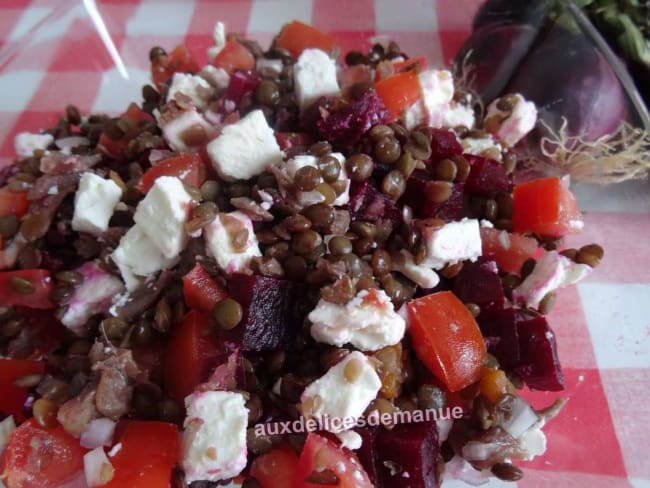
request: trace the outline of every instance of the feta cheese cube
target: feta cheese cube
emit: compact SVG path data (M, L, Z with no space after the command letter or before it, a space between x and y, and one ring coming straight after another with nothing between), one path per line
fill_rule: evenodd
M362 290L350 301L344 305L340 305L321 299L308 317L312 323L311 334L316 341L339 346L349 343L363 351L374 351L390 345L396 344L403 338L405 330L405 320L394 311L392 303L390 299L383 290Z
M74 211L71 225L73 230L98 235L106 231L115 208L122 196L122 190L113 180L102 178L91 172L85 172L81 176L74 203Z
M515 145L534 128L537 120L537 110L534 102L528 101L520 94L513 94L514 105L510 111L502 111L497 106L500 99L494 100L488 107L485 119L485 127L507 147L511 147Z
M35 150L46 150L49 145L54 141L54 137L50 134L39 134L26 132L22 132L17 134L14 141L15 152L20 157L31 157Z
M167 269L176 264L177 258L170 259L166 258L154 243L147 235L139 225L135 225L122 237L119 244L111 255L112 260L118 267L126 284L129 291L139 286L140 280L135 276L144 277L157 272L163 269Z
M454 87L453 78L451 72L447 70L429 70L421 72L418 76L420 85L423 107L428 119L428 125L438 128L442 126L454 94Z
M452 101L444 115L443 126L451 128L460 127L465 127L471 129L475 123L475 118L474 111L471 107L461 104Z
M176 72L173 76L167 95L167 102L174 100L177 93L180 93L190 98L192 104L201 109L205 108L214 90L210 84L203 78L199 76L180 72Z
M237 475L245 468L247 461L246 430L248 422L248 413L243 395L239 393L224 391L194 392L185 399L187 415L184 422L184 430L182 436L182 464L188 484L198 480L217 481L231 478Z
M559 288L571 285L578 282L593 270L588 265L575 263L568 258L559 254L557 251L548 251L537 262L531 274L516 288L512 291L512 297L515 302L522 303L531 308L537 308L546 294Z
M214 45L208 48L207 52L209 61L212 61L223 48L226 42L225 27L225 23L218 21L215 25L213 32L213 37Z
M228 213L220 213L214 221L204 227L204 235L208 254L214 257L221 269L228 273L242 272L248 270L253 257L261 256L256 236L254 232L252 220L245 214L239 211ZM246 231L248 236L246 246L242 249L237 249L233 244L234 237L242 231Z
M416 264L411 253L403 249L397 257L392 260L392 269L399 272L422 288L427 289L434 288L438 284L440 280L437 274L428 266L420 264Z
M329 430L335 433L350 429L370 404L376 397L381 387L381 381L370 361L364 354L354 350L322 376L307 386L301 396L301 413L306 418L329 418Z
M157 118L161 128L162 134L165 140L172 149L181 152L187 152L193 149L185 143L183 139L184 132L189 129L196 126L202 127L208 135L214 134L214 127L207 122L197 111L193 106L171 116L164 115Z
M134 220L166 258L173 259L177 257L186 245L188 236L184 228L184 224L188 217L193 198L188 194L179 178L167 176L163 176L156 179L154 184L145 197L139 204L134 215Z
M426 227L422 229L422 235L427 251L425 259L421 264L437 270L444 268L448 264L454 264L467 259L474 261L482 254L482 250L479 221L475 219L464 219L457 222L451 222L439 228Z
M209 64L204 66L199 74L203 78L210 84L214 87L218 89L224 89L228 86L230 81L230 77L228 73L222 68L218 68Z
M221 134L207 145L207 152L214 168L222 179L229 181L240 179L249 179L261 173L270 165L279 164L282 160L282 153L275 138L273 130L269 127L261 110L254 110L237 122L224 127Z
M328 96L338 94L340 90L337 80L336 65L335 61L328 56L324 51L317 49L305 49L299 57L295 65L293 74L294 78L295 91L298 102L301 109L305 108L322 96Z

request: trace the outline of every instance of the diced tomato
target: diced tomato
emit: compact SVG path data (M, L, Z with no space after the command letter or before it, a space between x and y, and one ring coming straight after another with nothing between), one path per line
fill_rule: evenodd
M250 469L250 475L258 481L262 488L293 488L293 484L298 462L298 456L290 447L280 447L272 450L256 458L253 462Z
M329 33L325 33L309 25L299 21L294 20L283 27L278 36L275 43L277 47L283 48L289 50L294 57L298 57L306 48L317 48L329 53L333 50L337 43L335 37Z
M560 237L577 232L582 228L582 217L574 196L569 189L565 187L560 179L556 177L551 177L536 180L516 185L513 192L513 228L516 233L533 232L542 236L555 237Z
M191 271L183 277L183 288L185 301L190 308L205 312L211 313L216 304L228 296L227 292L198 262Z
M413 71L406 71L383 79L376 83L375 88L378 95L382 100L389 112L390 121L392 121L398 118L412 105L421 98L419 79L417 73Z
M193 392L196 386L207 379L218 355L216 337L212 332L208 315L192 310L184 317L182 321L173 331L166 348L164 371L164 381L167 392L170 397L182 405L185 397Z
M0 359L0 411L7 415L13 415L18 422L22 421L25 417L23 413L23 406L28 394L28 389L17 387L14 383L17 379L30 374L43 374L45 370L45 363L42 361L36 361L21 359Z
M39 309L47 309L54 308L54 303L49 299L54 287L52 279L50 275L50 271L41 269L27 269L23 270L0 272L0 306L22 306ZM15 290L16 282L21 279L30 281L34 286L34 291L27 293L22 293Z
M193 73L198 72L200 68L198 64L187 48L184 44L180 44L166 55L160 56L151 64L151 72L152 80L159 91L162 91L164 85L172 76L176 72L182 72Z
M432 294L411 301L407 306L410 325L408 330L412 337L413 346L418 357L437 379L441 381L448 390L454 392L473 384L480 378L481 368L486 355L486 348L479 328L474 318L462 302L452 292L446 291Z
M127 421L119 427L118 436L116 440L121 446L115 455L109 459L114 469L113 478L106 484L101 486L108 488L169 488L171 480L172 471L178 457L179 443L177 426L169 423L154 421Z
M29 419L18 427L11 436L3 454L4 482L8 488L57 488L78 475L83 469L83 456L86 450L81 447L78 440L66 432L61 425L47 429L43 428L33 419Z
M205 179L205 169L201 158L196 154L183 154L159 162L146 171L141 178L136 188L143 193L147 193L154 183L157 178L161 176L174 176L179 178L184 183L199 188Z
M519 274L523 264L527 259L535 257L539 250L538 243L534 238L512 233L505 231L492 228L483 227L480 229L482 244L482 255L493 257L497 263L500 270L512 273Z
M480 394L493 404L497 404L505 394L509 393L509 388L512 388L511 384L503 370L483 367L481 373L481 378L479 384Z
M131 123L131 130L119 139L112 139L107 136L106 133L102 133L99 139L98 144L104 153L116 159L123 157L126 149L130 140L134 138L139 132L137 128L141 125L147 122L155 122L153 116L143 110L135 103L131 103L127 109L120 117L125 120Z
M214 66L224 69L229 74L237 70L251 70L255 68L255 59L252 53L244 46L236 40L231 40L226 42L225 46L223 48L217 55L212 62Z
M278 144L283 151L298 146L303 147L307 147L312 144L313 140L312 136L310 134L299 132L278 132L275 134Z
M29 204L27 197L27 192L13 192L5 187L0 189L0 218L13 214L20 219L27 211Z

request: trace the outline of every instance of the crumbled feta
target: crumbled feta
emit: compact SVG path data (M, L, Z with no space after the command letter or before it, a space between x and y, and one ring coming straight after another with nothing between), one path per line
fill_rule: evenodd
M208 59L211 61L216 57L226 44L225 25L223 22L218 21L215 25L213 32L213 37L214 45L209 47L207 51Z
M49 145L54 141L54 137L50 134L39 134L26 132L22 132L17 134L14 141L15 151L19 157L31 157L36 150L46 150Z
M556 251L550 251L545 253L537 262L531 274L516 288L512 291L512 297L515 302L522 303L529 307L534 308L538 307L542 299L550 292L562 287L577 283L593 270L588 265L575 263L567 257L561 255Z
M420 264L416 264L411 253L405 250L401 250L399 255L392 260L392 270L399 272L422 288L427 289L434 288L440 282L438 275L428 266Z
M485 119L485 126L489 130L507 147L511 147L515 145L534 128L537 118L537 109L533 101L528 101L520 94L514 94L513 98L515 102L513 107L510 112L500 110L497 106L500 99L494 100L488 107ZM493 125L490 123L492 118L497 122Z
M187 413L184 423L184 431L182 437L182 464L188 484L198 480L217 481L231 478L237 475L245 468L247 460L246 431L248 420L248 412L243 395L239 393L223 391L194 392L184 399Z
M526 457L522 458L525 460L531 460L536 456L544 454L546 452L547 440L542 428L545 422L541 421L523 433L519 438L519 447L526 453Z
M197 111L195 107L189 107L171 117L161 116L163 117L157 117L164 139L173 150L181 152L191 151L193 149L185 143L183 139L184 132L189 129L195 127L202 127L206 132L206 134L212 134L214 130L213 126L208 123Z
M451 128L461 127L472 128L475 123L475 118L474 111L471 107L454 102L451 102L447 111L444 113L443 126Z
M267 69L271 70L277 74L280 74L282 71L284 66L282 60L277 59L258 58L256 65L257 72L263 69Z
M89 318L94 314L105 312L115 295L123 292L124 286L119 278L109 274L103 270L95 262L87 262L76 271L84 277L84 281L76 287L72 296L66 304L65 312L60 320L62 324L80 335L87 330L85 326Z
M295 91L299 106L302 110L315 101L320 97L325 96L335 95L340 92L336 74L336 63L324 51L317 49L305 49L301 54L294 66L294 70L293 74L294 78Z
M160 270L170 268L177 262L177 258L170 259L165 257L155 244L147 235L139 225L135 225L128 230L126 234L122 237L119 244L110 256L120 271L129 291L131 291L139 286L141 281L138 277L145 277Z
M402 118L405 126L409 130L411 130L420 124L426 121L426 117L423 106L422 102L423 101L419 100L411 105L404 113Z
M307 386L301 396L301 413L306 418L322 418L337 419L337 422L329 422L329 431L338 432L349 429L351 425L335 425L356 421L364 412L368 406L376 397L381 387L381 381L370 361L364 354L354 350L322 376Z
M134 220L166 258L173 259L177 257L183 249L188 240L188 236L184 228L184 224L188 217L193 198L188 194L179 178L167 176L158 177L145 197L137 206L134 216Z
M254 110L237 122L224 127L221 134L207 145L207 152L214 168L222 179L229 181L240 179L249 179L261 173L270 165L279 164L282 160L282 153L275 138L273 129L269 127L261 110Z
M238 211L227 213L220 213L214 221L204 227L204 232L208 254L214 257L221 269L228 273L240 272L249 269L252 258L261 255L251 219L245 213ZM237 235L242 232L247 232L247 239L246 244L242 249L237 249L233 242Z
M501 154L502 147L492 136L481 138L473 138L469 137L460 139L460 143L465 153L475 155L482 155L486 151L496 149L496 151L492 151L490 152Z
M296 173L299 169L307 166L318 167L318 158L312 155L302 154L304 155L298 155L283 164L280 169L288 181L293 181ZM341 168L337 181L344 181L346 184L345 190L331 203L336 206L346 205L349 201L349 193L351 181L347 174L345 167L345 157L339 152L330 154L339 161ZM324 201L324 197L318 191L305 192L297 191L296 199L298 200L298 203L309 202L316 200Z
M73 230L98 235L106 231L114 210L122 195L122 190L113 180L102 178L91 172L85 172L81 176L74 202L74 212L71 224Z
M341 442L341 447L343 447L352 450L357 450L361 448L363 439L358 433L352 430L349 430L338 433L337 436Z
M453 77L450 71L444 70L429 70L421 72L418 76L420 85L423 107L428 119L428 125L439 128L443 125L445 116L453 99L454 91Z
M362 290L344 306L321 299L308 317L312 323L311 334L316 341L339 346L349 343L364 351L374 351L397 343L403 338L405 330L405 320L395 312L390 299L383 290Z
M205 108L212 94L213 90L212 86L205 79L200 76L185 73L177 72L173 75L167 94L167 102L175 99L176 94L180 93L190 98L192 104L199 108Z
M481 255L482 251L479 221L475 219L465 219L460 221L451 222L439 228L427 227L422 228L422 235L427 251L425 259L421 264L437 270L443 268L449 264L453 264L467 259L474 261Z
M228 73L222 68L218 68L209 64L204 66L198 75L205 79L209 84L218 89L224 89L228 86L230 81L230 77Z

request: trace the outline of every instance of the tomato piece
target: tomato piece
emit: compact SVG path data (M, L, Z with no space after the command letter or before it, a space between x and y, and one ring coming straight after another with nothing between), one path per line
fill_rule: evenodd
M230 74L237 70L251 70L255 68L255 59L252 53L244 46L236 40L231 40L226 42L225 46L223 48L217 55L211 63L215 66L223 69Z
M290 447L280 447L272 450L256 458L253 462L250 469L250 475L258 481L262 488L293 488L293 484L298 462L298 456Z
M191 271L182 278L183 282L183 288L185 301L190 308L209 313L213 310L216 304L228 296L227 292L198 262Z
M0 272L0 306L22 306L39 309L47 309L54 308L54 304L50 299L50 295L53 291L54 285L50 275L50 271L41 269L27 269L23 270ZM34 286L34 291L29 293L20 293L16 291L12 285L15 279L25 279L30 281Z
M141 178L136 188L143 193L147 193L154 183L156 179L162 176L174 176L179 178L184 183L199 188L205 179L205 170L201 158L196 154L183 154L159 162L146 171Z
M172 77L175 72L181 72L196 73L201 68L188 49L183 43L174 48L171 52L166 55L159 56L156 60L152 62L151 69L152 80L159 91L162 91L165 84Z
M476 382L480 377L481 367L486 356L486 350L482 335L474 318L462 302L452 292L447 291L431 294L412 301L407 305L410 325L408 330L412 337L414 348L417 356L438 380L452 393Z
M357 457L351 451L342 449L333 442L314 433L309 433L298 461L293 488L322 488L323 484L311 483L305 481L312 473L328 469L332 470L339 479L338 488L374 488Z
M582 227L582 217L573 194L566 188L558 177L551 177L531 181L514 186L513 195L513 214L512 221L514 231L519 233L528 232L533 232L539 235L557 238L580 231Z
M45 363L42 361L37 361L22 359L0 359L0 411L7 415L13 415L18 422L24 420L23 406L28 394L28 389L19 387L14 384L15 380L26 375L35 374L43 374L45 370Z
M6 217L9 215L14 214L19 219L27 212L29 204L27 196L27 192L13 192L5 187L0 189L0 218Z
M376 92L381 99L388 110L390 121L393 121L400 117L408 108L420 99L420 88L419 79L417 73L411 70L396 74L378 81L375 85Z
M114 456L109 458L114 468L114 477L102 487L109 488L169 488L173 469L177 460L179 447L178 430L176 425L164 422L154 421L128 421L119 427L121 432L117 440L121 447Z
M179 325L173 330L165 352L164 381L167 392L170 397L182 405L186 396L192 393L195 387L208 378L215 363L218 355L216 337L212 332L208 315L192 309L183 319Z
M298 57L306 48L318 48L328 53L332 51L337 44L336 39L333 35L321 31L309 25L299 21L294 20L283 27L276 39L275 43L277 47L283 48L289 50L294 57Z
M515 274L519 274L522 266L525 261L530 258L534 258L538 253L539 249L536 239L522 235L492 228L481 227L480 231L482 244L482 255L493 257L497 263L500 270Z
M83 468L83 456L86 450L81 447L78 440L66 432L61 425L47 429L43 428L33 419L29 419L18 427L12 434L3 454L4 473L5 477L2 481L10 488L56 488L80 473Z

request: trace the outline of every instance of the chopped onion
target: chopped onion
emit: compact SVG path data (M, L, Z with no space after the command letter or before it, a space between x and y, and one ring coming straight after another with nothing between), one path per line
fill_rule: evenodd
M16 427L15 422L13 416L9 416L0 422L0 454L8 442L11 434Z
M111 445L116 423L108 418L99 418L91 421L88 425L85 431L81 434L80 441L82 447L89 449L94 449L103 446L107 446Z
M485 470L480 471L476 469L466 460L456 454L450 461L446 463L442 477L443 484L456 480L459 480L473 486L478 486L483 485L489 482L491 475L489 471Z
M90 488L103 485L109 482L113 477L114 473L114 469L102 447L98 447L85 454L83 459L85 479L87 484Z
M510 419L502 425L503 429L514 438L518 438L538 421L539 417L527 402L518 396L514 403Z
M149 161L152 166L155 166L159 162L165 159L172 157L175 153L171 151L164 149L151 149L149 156Z

